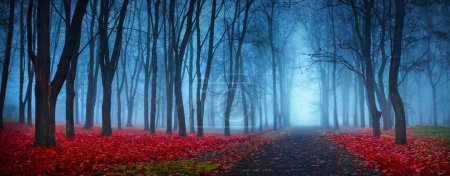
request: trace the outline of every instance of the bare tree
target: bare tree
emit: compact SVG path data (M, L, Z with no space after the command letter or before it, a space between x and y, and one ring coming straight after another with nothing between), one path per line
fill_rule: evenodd
M212 3L210 21L209 31L208 50L207 60L205 74L204 78L202 79L200 67L200 57L197 57L196 63L197 83L197 120L197 136L204 136L203 127L204 107L205 105L207 94L209 80L211 72L212 63L214 54L214 43L215 25L217 4L217 0L213 0ZM197 47L199 47L199 40L197 40ZM197 18L200 16L197 14ZM196 27L199 27L198 23ZM199 22L197 19L197 23Z
M236 20L239 18L241 10L241 1L236 1L235 5L233 21L231 23L230 30L228 30L229 46L230 50L229 55L229 72L227 85L227 94L225 111L224 118L224 136L231 136L230 127L230 122L229 120L234 99L237 87L239 83L239 79L240 67L242 47L244 42L247 31L248 21L249 14L250 8L254 1L252 0L247 0L245 4L244 11L244 17L242 23L242 29L240 34L237 38L238 42L236 52L234 52L234 45L236 24ZM241 28L238 25L237 28Z
M151 102L150 123L150 131L153 135L155 133L156 123L156 104L157 74L157 43L159 35L159 10L160 2L161 1L157 0L156 1L154 5L154 17L152 29L153 29L152 34L153 39L152 46L152 59L151 64L152 76L152 80L151 87L152 85L151 94ZM152 17L151 13L150 4L149 6L150 2L151 1L147 0L148 7L149 7L148 11L149 11L150 18ZM148 55L151 53L147 52L147 56ZM145 91L149 91L146 88Z
M172 50L175 60L175 73L174 78L175 88L174 86L175 101L178 120L179 126L179 136L187 136L186 131L185 118L183 102L182 93L182 78L181 76L183 63L183 59L188 41L190 37L192 32L193 22L193 14L196 0L189 1L189 6L187 10L185 15L183 15L180 29L184 24L182 23L186 22L186 25L183 36L181 33L181 31L177 32L174 19L175 11L175 1L171 0L169 7L169 22L171 22L171 29L170 27L171 32ZM181 38L181 43L179 42Z
M8 30L8 34L6 42L5 55L3 66L2 79L1 83L0 96L0 129L4 128L3 127L3 114L5 98L6 90L8 81L9 73L9 69L11 54L11 48L14 29L14 12L15 6L14 8L15 3L14 0L10 0L9 11Z
M111 6L108 1L101 1L101 7L100 14L98 22L100 38L100 56L99 60L102 79L103 93L102 116L102 128L101 135L112 135L111 122L111 101L112 83L117 66L118 61L120 54L122 42L123 25L128 4L130 0L124 0L121 7L119 15L116 37L113 50L111 57L109 55L108 32L109 13L110 13Z
M407 144L406 131L405 112L403 103L402 99L398 90L398 85L397 81L398 79L398 75L402 50L403 27L405 12L405 2L402 0L395 0L395 23L393 41L393 48L391 58L391 62L389 72L389 95L394 109L395 115L395 124L396 144Z
M97 95L97 84L99 69L99 53L96 54L95 50L96 42L96 38L94 32L95 25L95 21L97 14L97 7L98 1L93 0L90 4L91 12L91 18L89 26L89 35L92 40L89 44L89 55L88 82L86 98L86 118L84 128L89 129L93 128L94 120L94 113ZM99 46L99 44L96 45Z
M56 146L55 133L55 107L57 98L67 76L72 58L77 56L80 40L82 21L85 13L88 0L79 0L76 5L73 17L71 21L67 35L69 36L65 42L61 55L59 65L59 66L52 81L50 78L50 50L49 15L50 1L38 1L37 19L40 23L37 23L37 37L38 43L37 48L38 52L36 57L30 50L31 59L35 66L36 78L36 85L35 89L36 95L36 120L34 146ZM31 26L30 21L26 24ZM29 29L28 32L32 32Z

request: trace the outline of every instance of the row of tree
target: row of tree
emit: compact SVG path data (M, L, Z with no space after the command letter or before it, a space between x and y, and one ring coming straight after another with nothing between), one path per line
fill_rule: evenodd
M358 1L347 0L343 1L325 1L321 4L313 4L309 7L314 10L302 16L307 19L305 23L312 52L308 54L311 58L310 66L316 70L320 81L321 95L320 105L322 126L328 127L331 119L334 129L340 129L337 102L341 101L343 126L350 126L349 99L353 97L354 112L353 113L353 127L366 127L365 114L366 105L369 112L369 126L373 128L373 135L379 137L382 120L383 129L388 130L395 126L397 143L406 145L406 133L407 117L411 123L415 118L422 126L424 116L428 117L421 111L427 107L431 107L431 124L438 125L438 121L436 96L438 89L436 81L440 84L442 90L448 89L449 76L448 49L450 31L444 27L450 25L445 10L450 4L438 1L416 1L384 0L380 1L366 0ZM441 125L449 125L450 117L446 104L449 94L445 91L441 91L443 113ZM423 89L423 81L418 81L417 88L413 88L409 80L424 76L429 77L430 89ZM422 92L431 92L432 97L431 106L423 106ZM440 43L443 47L433 46L430 50L431 42ZM353 90L354 94L350 96L349 90ZM336 99L340 93L341 100ZM413 90L418 90L418 96ZM338 92L340 86L343 91Z
M319 108L321 125L327 129L332 119L333 128L339 128L341 119L344 126L366 127L366 107L369 113L368 125L374 129L374 136L380 136L381 124L386 131L395 125L398 144L406 144L406 124L415 116L423 124L422 103L421 92L425 92L420 78L425 77L429 80L432 94L432 124L438 125L438 105L443 105L443 113L449 109L444 107L448 93L438 91L449 87L448 42L449 28L437 28L450 24L445 16L447 4L438 1L434 2L387 0L378 1L370 0L326 0L317 2L240 0L232 1L221 0L165 1L155 0L123 2L85 0L56 2L52 1L11 1L3 3L1 9L9 9L8 20L7 35L0 98L1 128L3 124L3 113L8 77L19 77L19 123L25 123L25 113L28 125L32 125L32 110L34 106L36 123L35 145L55 145L55 117L57 113L57 97L65 97L66 136L71 137L75 135L74 124L84 122L84 128L91 129L100 119L102 127L101 135L111 135L113 121L121 129L124 115L127 128L137 123L137 116L142 117L144 129L155 135L157 127L163 127L169 135L178 130L178 136L187 136L187 130L200 136L204 136L205 118L209 127L223 125L224 135L231 135L231 126L242 125L244 133L261 130L271 124L274 130L290 125L292 97L296 73L306 64L307 71L317 75L316 83L320 86ZM19 46L19 75L9 75L13 41ZM295 42L299 36L304 36L305 46L299 46ZM306 56L310 58L309 63L295 58ZM411 88L411 79L417 80L417 88ZM414 105L420 112L414 116L411 109ZM35 105L31 105L34 81ZM14 23L19 25L18 36L14 32ZM351 106L353 104L353 122L350 126ZM445 119L450 120L450 110L441 124L446 124ZM307 54L298 53L301 47ZM342 117L338 112L338 108L342 108ZM419 94L410 95L417 89Z
M230 121L238 110L232 110L238 102L242 107L245 134L256 129L256 121L259 120L259 131L263 128L263 109L265 109L265 126L268 126L266 103L266 94L270 85L265 85L267 80L259 80L259 75L266 74L263 70L271 64L273 76L273 98L281 102L273 101L274 129L289 125L289 118L285 112L288 107L285 84L287 61L278 60L282 52L277 43L273 14L276 3L257 2L260 9L254 8L256 2L252 0L232 1L207 1L203 0L182 2L153 0L130 2L126 0L119 4L108 1L99 1L80 0L76 2L66 1L59 3L44 1L28 1L28 7L24 6L25 1L17 2L11 1L11 17L14 17L15 4L20 3L20 48L28 51L28 63L21 50L20 74L21 110L20 122L24 123L24 106L28 107L28 124L31 124L31 85L35 82L35 145L51 146L56 145L55 134L55 117L58 96L65 84L66 136L71 137L75 135L74 124L81 121L79 109L85 106L84 128L92 128L94 124L94 116L98 99L97 82L101 80L102 103L101 110L102 135L112 135L111 121L114 89L117 94L116 112L118 127L121 128L122 89L125 87L128 117L126 126L131 126L135 99L138 90L143 92L144 128L154 135L157 120L166 126L166 134L172 134L174 127L179 136L186 136L185 110L182 84L185 79L185 71L188 71L189 93L188 112L191 132L197 132L198 137L204 135L203 125L207 97L211 97L209 111L209 123L214 123L216 114L216 105L214 97L219 97L223 102L223 122L225 135L231 135ZM260 38L253 36L252 41L247 42L250 18L252 13L264 14L269 26L270 46L265 45ZM270 47L272 52L271 60L266 59L257 66L258 56L265 56L264 47ZM28 90L24 99L22 95L26 70L28 74ZM142 71L144 72L143 90L138 89ZM83 93L84 78L79 75L87 76L87 91ZM79 96L79 91L86 96L85 103ZM256 52L246 53L251 47L257 48ZM81 68L88 74L77 74ZM256 119L256 108L259 108L259 119ZM217 51L222 51L223 57L218 56ZM21 16L27 11L26 20ZM14 18L7 24L14 25ZM79 59L88 64L79 63ZM5 90L7 84L2 84ZM6 61L3 66L8 67Z

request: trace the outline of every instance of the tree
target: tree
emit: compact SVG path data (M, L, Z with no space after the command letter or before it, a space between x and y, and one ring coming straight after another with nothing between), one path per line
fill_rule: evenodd
M55 107L57 98L67 76L72 58L77 56L80 40L82 21L85 13L88 0L79 0L76 5L71 23L66 27L69 27L67 37L61 54L58 68L52 81L50 78L50 46L49 17L50 1L38 1L37 10L37 19L40 23L37 23L37 38L38 42L37 47L38 51L36 57L30 50L31 60L35 65L36 81L35 91L36 95L36 120L34 146L56 146L55 133ZM29 20L26 24L32 26Z
M152 80L151 87L152 85L151 94L151 102L150 123L150 133L155 134L156 118L156 91L157 87L156 83L157 79L157 44L159 33L159 7L160 1L156 0L154 7L154 17L152 29L153 29L152 34L153 34L152 53L152 59L151 63L152 71ZM148 12L151 18L151 15L150 2L151 1L147 0L148 8L149 6ZM148 58L150 53L148 51L147 54L147 60ZM146 92L148 92L148 89L145 89Z
M229 71L227 87L226 103L224 117L224 136L231 136L230 128L230 124L229 117L230 119L231 110L239 80L240 67L242 47L244 42L247 31L248 20L250 7L254 1L252 0L247 0L245 4L244 11L244 17L242 23L242 29L240 34L237 38L238 42L237 48L234 54L234 49L235 22L239 18L241 5L241 1L236 1L235 6L234 16L230 26L230 30L228 30L230 52L229 53Z
M24 124L25 122L25 106L27 102L27 99L23 97L24 82L25 68L25 34L24 13L24 1L20 1L20 24L19 35L20 47L20 59L19 70L20 68L19 77L19 123Z
M272 67L272 79L273 99L273 130L277 130L278 126L278 122L279 114L278 107L277 86L277 81L276 70L278 62L276 58L278 57L277 54L277 49L275 45L274 36L275 38L274 31L274 11L276 2L277 1L273 0L271 0L268 6L264 6L265 8L265 12L264 10L267 20L268 26L269 44L271 49Z
M5 60L4 58L2 77L0 93L0 129L4 128L3 127L3 114L5 98L9 74L9 67L11 55L11 48L14 29L14 4L15 4L14 0L10 0L9 7L9 12L8 29L8 33L6 42L5 55Z
M33 38L32 22L33 6L33 1L29 1L27 9L27 18L26 22L27 30L27 52L29 59L27 64L28 76L28 85L26 93L25 101L27 102L27 121L28 127L32 125L32 95L32 85L34 76L34 72L32 60L35 56L34 55L34 51L36 38ZM36 29L35 32L36 34Z
M128 83L128 78L125 70L127 62L126 62L125 58L127 58L125 52L122 52L122 60L123 72L124 76L125 88L127 107L127 120L126 127L132 127L132 117L134 108L135 98L137 91L137 87L139 82L137 80L139 76L140 72L142 68L141 60L143 57L143 52L144 52L142 44L142 36L141 32L142 30L140 17L140 13L138 13L138 42L137 53L129 82ZM128 30L128 37L126 40L124 51L128 51L129 42L132 34L131 30ZM134 24L136 13L132 13L134 14L131 18L131 26L134 26ZM142 3L138 9L137 5L139 4L135 3L135 12L139 12L142 5Z
M174 20L174 11L175 10L170 7L169 8L169 16L167 21L166 18L167 12L166 7L167 9L166 1L163 1L163 32L164 32L163 36L164 40L163 41L165 57L164 68L165 66L166 98L166 104L167 102L166 113L167 123L166 134L171 135L172 133L172 121L173 99L174 69L173 65L174 65L174 56L172 51L173 43L171 39L173 34L166 29L171 29L171 25L175 22L171 22Z
M92 40L89 44L89 49L88 78L88 82L86 98L86 118L84 128L89 129L93 128L94 120L94 113L96 101L97 89L97 84L99 68L99 54L95 55L96 38L94 34L95 21L97 14L97 1L93 0L90 4L91 12L91 18L89 26L89 35Z
M378 82L378 86L374 87L378 102L382 113L383 123L383 130L387 130L391 129L391 120L390 113L391 115L390 109L391 107L389 103L390 102L389 98L386 98L385 88L383 79L384 77L384 72L387 65L388 56L387 55L385 46L387 29L388 19L390 16L391 4L389 1L386 5L386 1L382 1L382 12L381 16L375 12L375 16L379 24L380 28L380 39L379 43L381 55L381 65L380 65L377 77Z
M200 67L200 58L198 55L196 62L197 84L197 113L197 136L204 136L203 126L204 108L206 100L209 80L210 76L214 52L214 42L215 26L216 12L217 0L212 0L212 4L211 11L209 31L208 50L206 67L205 74L204 78L202 79ZM197 40L197 47L199 47L199 40ZM199 27L198 20L197 20L197 27ZM197 14L197 18L200 16Z
M78 53L75 53L72 57L68 68L66 82L66 133L66 137L71 137L75 136L74 127L74 112L75 90L75 83L78 61ZM66 27L66 33L69 34L70 24L68 21L71 19L71 5L69 1L65 1L63 2L65 11ZM78 52L79 46L79 40L77 46L73 49ZM69 37L67 34L65 41Z
M185 118L183 102L182 93L182 80L181 75L183 63L183 59L188 41L191 35L193 24L193 15L195 3L195 0L190 1L189 6L186 13L183 17L182 22L186 22L186 25L183 36L179 30L179 33L176 33L175 21L174 22L175 8L175 1L171 0L170 3L169 18L173 19L168 21L172 22L170 30L172 34L171 37L172 45L173 47L171 48L175 59L175 73L174 77L175 87L174 86L175 101L178 120L179 126L179 136L187 136L186 131ZM181 35L183 37L180 44ZM183 23L180 25L183 26Z
M389 95L394 109L395 115L395 124L396 144L407 144L406 131L405 112L403 102L398 90L398 83L397 83L402 51L403 27L405 12L405 4L403 0L395 0L395 10L396 12L395 17L395 21L393 41L393 48L391 58L391 62L389 72Z
M336 59L337 53L336 34L335 21L333 11L330 7L329 9L329 13L331 21L331 34L333 49L333 54L332 61L333 59L332 68L332 78L333 106L333 117L334 129L339 129L338 117L337 108L337 101L336 86L337 88L336 81L336 71L337 63Z
M119 17L118 21L116 37L111 57L109 55L108 30L109 14L111 7L108 1L101 1L101 7L100 14L98 22L100 39L100 56L99 60L102 79L103 93L102 116L102 128L101 135L112 135L111 122L111 101L112 83L117 66L118 61L120 54L122 42L123 25L128 4L130 0L124 0L120 9Z
M351 1L351 4L354 16L354 26L357 37L361 47L363 61L364 75L364 81L366 89L367 95L367 100L369 111L370 112L373 124L373 135L376 137L380 137L380 119L381 113L377 109L375 101L374 84L375 83L374 78L374 74L371 55L371 40L372 18L373 0L364 0L362 3L362 8L357 7L354 1ZM363 17L363 33L360 32L358 14L358 9L362 9Z

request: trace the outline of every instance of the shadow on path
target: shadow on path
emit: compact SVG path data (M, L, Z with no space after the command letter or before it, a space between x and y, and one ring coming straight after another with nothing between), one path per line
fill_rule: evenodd
M287 133L276 139L273 143L266 146L262 150L251 157L242 160L238 162L229 170L223 173L219 173L219 175L380 175L363 167L363 161L349 153L344 149L334 145L320 133L320 128L304 127L301 128L295 128L287 129Z

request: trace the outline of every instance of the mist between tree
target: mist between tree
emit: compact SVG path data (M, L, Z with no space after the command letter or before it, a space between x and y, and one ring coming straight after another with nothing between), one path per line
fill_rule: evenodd
M36 126L35 145L55 145L54 131L55 123L66 124L67 136L75 135L74 124L90 129L95 125L102 126L101 135L112 135L114 129L129 127L142 128L153 134L158 130L185 136L189 132L202 136L207 132L222 132L227 136L233 133L253 133L267 129L276 129L294 126L318 126L337 129L346 128L373 127L375 137L380 135L380 129L388 130L396 126L406 134L405 126L424 125L450 125L450 95L449 4L441 1L391 1L387 0L341 1L212 0L174 1L123 1L119 2L79 0L70 3L63 1L39 2L17 1L1 3L2 73L2 121L16 121ZM397 139L399 143L407 143L404 136Z

